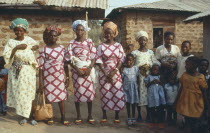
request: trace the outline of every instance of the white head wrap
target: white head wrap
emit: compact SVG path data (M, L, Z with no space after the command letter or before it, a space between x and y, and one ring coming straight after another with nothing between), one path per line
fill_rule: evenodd
M136 38L135 36L136 41L138 41L140 37L144 36L145 37L148 39L148 33L145 31L140 31L136 33Z
M87 21L83 20L77 20L75 21L74 21L72 25L73 31L76 31L76 27L79 25L82 25L83 26L85 31L89 31L90 29L88 26Z

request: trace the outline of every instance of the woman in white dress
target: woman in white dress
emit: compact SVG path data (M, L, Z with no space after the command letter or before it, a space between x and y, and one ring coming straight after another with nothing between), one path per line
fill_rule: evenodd
M6 63L5 67L9 69L8 77L7 92L7 106L15 108L17 114L23 117L21 121L19 123L22 125L26 123L31 113L32 103L35 97L36 87L36 70L37 64L35 56L33 51L38 49L39 47L37 42L30 37L24 35L28 27L28 23L26 19L20 18L16 18L18 19L13 20L11 24L10 28L14 30L16 37L15 39L9 39L7 43L3 52L3 55ZM31 122L33 125L38 123L36 123L33 119Z

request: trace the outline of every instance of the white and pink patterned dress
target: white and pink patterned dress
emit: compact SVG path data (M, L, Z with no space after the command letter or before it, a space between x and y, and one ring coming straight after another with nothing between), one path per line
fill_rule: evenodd
M74 90L74 98L75 102L92 102L95 97L95 89L94 85L90 76L83 77L79 76L76 70L72 68L72 74ZM78 58L82 61L90 61L96 57L96 49L91 39L87 39L82 42L78 42L75 40L71 40L69 45L68 48L68 56L66 60L70 60L70 56L74 56Z
M47 98L49 102L59 102L67 99L67 91L65 88L65 84L64 67L65 55L66 51L64 47L65 46L59 45L58 47L52 48L46 47L46 46L41 49L40 52L38 59L39 64L39 68L43 70L44 74L44 85L45 95Z
M99 71L99 77L100 91L101 95L102 109L107 110L122 110L125 104L125 99L122 86L122 79L120 74L119 71L113 76L113 83L109 83L106 81L106 77L102 71ZM108 45L104 43L103 43L99 45L97 51L96 63L103 64L104 66L105 71L108 73L114 69L115 69L118 63L123 62L125 54L121 44L117 43L116 43L112 45Z

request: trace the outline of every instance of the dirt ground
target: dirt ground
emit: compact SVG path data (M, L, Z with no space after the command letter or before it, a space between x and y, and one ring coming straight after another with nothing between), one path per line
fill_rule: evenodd
M128 128L125 123L126 117L127 119L125 108L120 114L120 118L121 122L118 126L113 124L114 116L114 112L112 111L108 111L108 123L101 125L100 122L102 115L101 111L100 96L98 90L97 91L97 98L94 100L93 105L93 117L96 121L96 125L91 125L87 123L86 124L87 114L87 106L85 103L81 104L81 112L84 123L81 125L76 125L75 126L74 121L76 117L76 113L72 94L70 94L68 99L66 102L66 118L71 122L71 126L67 127L66 127L59 123L60 119L60 115L59 110L57 103L54 103L54 115L55 125L51 126L48 125L43 122L39 122L38 126L33 126L29 124L29 123L21 127L18 123L20 117L15 114L14 109L9 108L7 116L0 116L0 133L69 133L67 132L76 133L129 133L183 133L185 132L175 127L167 127L163 129L159 129L158 127L154 128L150 128L148 124L146 123L139 123L134 127ZM142 114L145 114L143 109Z

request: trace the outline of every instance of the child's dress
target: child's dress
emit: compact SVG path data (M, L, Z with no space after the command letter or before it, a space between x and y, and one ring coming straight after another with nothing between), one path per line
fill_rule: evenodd
M147 70L146 68L143 73L149 74L149 68L151 68L151 66L155 63L160 64L158 60L155 58L154 53L152 50L147 50L147 52L142 52L138 50L134 50L131 54L133 54L135 58L135 66L136 66L140 67L145 65L147 66ZM140 80L138 86L139 84L139 96L140 94L139 101L139 106L143 106L148 104L147 99L147 89L144 82L145 75L140 74L139 79Z
M153 84L149 86L148 89L147 93L148 105L149 108L153 107L157 107L161 105L165 105L166 103L164 92L164 90L162 86L158 84ZM156 79L159 80L160 80L160 76L156 76L148 75L144 80L145 84L149 84L151 82Z
M199 118L202 114L204 110L204 104L203 97L202 93L201 88L208 88L205 78L203 74L201 74L197 76L192 76L185 72L180 79L181 85L181 93L177 101L176 108L177 113L188 117Z
M139 71L137 66L133 66L132 68L127 68L125 67L122 74L123 84L123 88L125 96L126 102L129 103L133 104L135 103L139 103L139 99L138 90L137 78L139 74Z
M165 84L164 89L165 89L165 93L166 101L167 105L173 105L175 101L176 97L178 93L179 85L179 83L176 83L172 85L170 83L166 83L168 84Z

